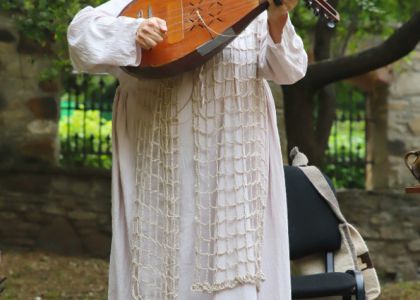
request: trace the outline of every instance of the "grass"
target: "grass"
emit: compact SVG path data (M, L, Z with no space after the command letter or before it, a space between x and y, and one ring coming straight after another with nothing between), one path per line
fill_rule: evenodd
M108 262L103 260L88 258L70 257L34 252L13 253L7 252L3 254L2 264L0 267L0 277L7 276L8 278L5 284L6 289L0 298L2 300L45 300L53 299L66 300L70 299L74 300L78 299L107 299Z
M420 281L416 282L405 282L390 284L388 284L383 287L383 291L381 299L388 300L420 300Z
M37 252L5 252L0 267L0 277L7 276L6 289L0 298L2 300L47 300L51 299L64 300L107 299L107 288L108 266L107 261L92 258L70 257L56 255ZM418 282L406 282L384 285L381 300L420 300L420 281Z

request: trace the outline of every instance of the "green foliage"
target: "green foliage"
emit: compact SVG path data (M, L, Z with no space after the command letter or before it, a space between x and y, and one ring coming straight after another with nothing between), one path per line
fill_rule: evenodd
M365 146L365 120L356 121L343 120L345 121L337 121L334 126L332 133L329 138L329 147L327 153L327 161L324 168L326 173L332 178L336 187L341 188L364 188L365 184L365 155L366 151Z
M97 6L107 0L56 0L52 1L46 0L1 0L0 5L0 11L5 11L14 17L21 32L28 37L34 40L51 51L56 59L55 64L45 76L54 77L64 73L69 73L71 68L68 58L66 36L68 24L79 10L88 5ZM341 15L341 21L338 25L334 42L335 55L342 55L346 50L353 52L361 48L360 41L370 35L388 35L395 26L407 20L413 12L420 9L420 0L401 1L397 0L338 0L338 9ZM293 14L293 22L303 37L309 49L313 39L312 35L317 18L314 18L311 12L304 8L304 5L299 5Z
M79 90L78 95L77 103L86 103L88 109L90 109L92 105L99 105L103 101L107 103L111 103L115 93L116 85L116 80L113 76L107 75L106 76L102 75L92 76L83 74L81 75L73 75L65 80L63 80L63 85L65 88L65 92L62 97L65 101L69 100L75 102L74 96L70 95L70 93L75 93L75 89ZM99 94L101 99L95 99L92 101L92 97L98 97Z
M346 188L363 189L365 188L365 178L366 178L364 165L356 165L348 163L346 167L344 164L338 166L333 164L329 164L324 168L325 174L327 174L332 180L335 188L340 189Z
M44 74L45 79L53 77L58 77L63 74L70 74L71 67L69 62L66 38L67 28L71 20L79 10L88 5L96 6L107 1L99 0L0 0L0 11L5 12L13 16L21 33L37 42L48 50L47 55L52 55L55 59L54 67ZM339 0L337 9L341 15L341 20L336 29L333 42L334 56L340 56L358 51L362 48L371 46L376 41L368 37L375 36L381 38L390 34L392 30L402 24L416 11L420 10L420 0L401 1L397 0ZM63 135L70 131L70 136L76 134L89 136L93 135L95 139L94 147L98 147L99 130L98 125L102 123L103 137L110 133L110 123L106 116L100 115L98 110L91 110L86 114L86 126L82 125L81 121L85 116L80 112L74 112L69 115L64 114L60 122L60 135L63 145L70 144L76 146ZM314 27L317 20L303 5L299 5L293 14L293 22L302 36L308 49L312 48ZM344 123L338 123L338 127L343 127L338 134L338 142L349 139L346 133L348 124ZM88 156L89 165L102 164L97 158ZM353 134L356 140L362 139L361 132L358 128ZM103 164L110 166L109 158L104 158ZM75 160L79 162L84 158L81 156ZM347 91L338 91L339 96ZM346 148L341 152L347 152L351 150ZM89 89L98 88L93 84ZM362 43L369 39L365 47ZM110 87L108 91L113 90L110 83ZM63 99L69 96L65 94Z
M112 132L112 121L102 117L99 110L75 110L68 111L67 115L62 115L59 124L59 133L62 151L61 163L64 165L81 165L95 167L111 168L111 156L104 154L111 149L110 139ZM83 104L79 109L84 109ZM83 141L87 141L84 146ZM100 155L95 153L105 153Z
M109 153L111 150L111 136L112 132L111 109L111 105L115 88L115 79L110 76L89 76L82 75L73 77L71 81L65 83L68 87L67 92L63 94L60 100L60 106L61 116L59 124L59 133L61 144L62 155L60 161L62 165L75 165L95 167L111 168L111 157ZM77 93L74 89L78 89Z
M19 31L27 37L37 42L42 46L49 50L49 55L52 53L56 59L54 66L45 76L54 77L64 72L69 72L71 69L68 57L66 33L68 25L74 16L79 10L88 5L96 6L106 1L104 0L56 0L52 1L46 0L0 0L0 11L4 11L10 14L15 18Z
M346 83L336 83L337 100L336 119L332 128L328 143L328 149L326 155L326 162L324 168L326 172L333 180L336 187L341 188L364 188L365 184L366 129L365 110L365 95L359 90L350 84Z
M358 152L362 154L362 156L365 151L365 120L355 121L352 122L348 120L343 121L337 121L334 126L333 131L329 138L329 148L332 149L341 148L346 145L352 145L350 149L354 152ZM331 150L330 153L334 154L333 150ZM341 152L338 149L334 151Z
M336 28L333 42L334 56L341 56L347 53L353 53L360 50L364 47L363 42L367 40L367 46L371 46L379 37L379 40L392 33L395 28L399 26L410 18L412 14L420 9L420 0L401 1L399 0L338 0L337 11L341 14L341 19ZM304 39L307 48L311 48L313 41L313 34L317 18L314 18L312 12L308 10L302 5L299 5L292 15L293 22Z

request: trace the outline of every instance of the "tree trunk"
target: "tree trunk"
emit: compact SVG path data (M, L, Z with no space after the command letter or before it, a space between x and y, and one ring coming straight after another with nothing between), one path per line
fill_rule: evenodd
M289 152L292 147L296 146L309 157L310 163L322 167L325 149L328 147L328 140L330 132L335 116L335 108L336 104L335 91L332 86L326 86L316 91L312 89L304 81L300 84L286 87L283 87L285 98L286 128L288 136L288 140ZM334 31L325 25L324 20L319 19L315 28L314 57L316 61L329 59L331 54L331 42ZM329 4L336 6L338 0L331 0ZM314 110L316 108L316 115Z
M387 65L409 54L416 46L420 39L420 12L415 12L412 18L397 30L385 41L380 45L353 55L330 59L330 51L331 31L317 24L314 50L317 61L309 66L306 77L293 85L283 86L286 130L289 150L296 146L308 156L310 163L321 167L328 140L335 115L335 96L334 91L331 87L325 88L330 84L348 78L360 75ZM314 107L318 108L318 118L314 118ZM319 101L317 107L315 103L317 93ZM335 5L337 1L329 1Z
M288 151L297 145L301 151L307 155L311 164L319 166L322 166L325 151L328 144L328 140L333 122L335 117L335 93L331 92L332 86L326 87L319 92L319 110L317 119L314 118L314 101L316 94L303 84L294 84L296 85L283 86L285 122L288 142Z
M312 159L312 163L316 165L321 167L324 162L325 152L328 147L328 143L331 130L333 124L336 116L336 96L335 87L332 85L328 85L320 90L318 94L317 100L318 110L316 123L315 134L317 144L313 150Z
M314 94L307 90L304 85L294 84L296 85L283 86L284 104L285 121L288 144L288 152L293 147L298 146L300 150L306 154L310 153L315 148L316 144L313 133L313 103L312 99Z

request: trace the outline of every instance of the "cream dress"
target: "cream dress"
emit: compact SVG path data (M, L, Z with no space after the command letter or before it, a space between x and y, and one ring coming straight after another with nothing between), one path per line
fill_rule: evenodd
M171 299L192 300L289 300L291 296L287 222L287 212L281 152L276 120L276 111L273 99L266 80L271 80L279 84L292 84L304 76L307 66L307 58L302 42L289 20L286 25L281 42L275 45L267 31L266 13L261 14L248 28L223 51L201 69L185 73L170 80L170 88L165 95L159 92L166 80L139 80L124 73L118 66L135 66L141 62L141 52L135 42L135 32L142 20L116 16L131 1L127 0L112 0L96 8L88 7L80 11L69 26L68 37L71 58L76 71L92 73L111 73L119 79L120 85L116 93L113 111L112 219L113 232L110 262L108 300L133 300L133 252L137 230L135 224L139 212L136 208L139 190L138 172L139 156L144 148L139 141L139 123L152 123L151 114L158 94L171 99L176 108L177 150L170 155L177 155L180 196L177 203L179 211L178 235L179 239L176 254L177 271L176 295L164 296L151 293L142 295L146 300L167 300ZM236 70L246 70L247 74L240 74L239 78L245 78L238 88L250 89L254 83L261 83L261 97L264 119L262 123L262 152L267 166L258 170L266 180L265 207L263 219L261 266L265 279L258 288L252 283L239 284L232 288L210 293L192 292L197 245L195 212L197 208L194 201L197 194L195 179L195 136L198 129L194 126L195 110L206 103L229 103L227 84L238 80ZM201 91L199 100L194 105L194 95L197 90ZM229 116L224 115L224 122L230 123ZM247 69L241 69L243 65L247 65ZM229 66L239 65L238 69Z

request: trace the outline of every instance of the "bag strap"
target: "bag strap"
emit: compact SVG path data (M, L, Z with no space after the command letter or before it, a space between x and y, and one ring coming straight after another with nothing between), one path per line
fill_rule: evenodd
M337 217L343 224L343 231L344 237L348 243L355 268L358 266L357 261L357 253L353 242L351 238L351 232L350 234L349 224L340 210L338 201L335 195L328 182L324 176L318 168L314 166L308 166L309 161L305 154L299 152L298 147L294 147L290 152L290 156L292 160L292 166L296 166L302 171L318 192L327 202Z

